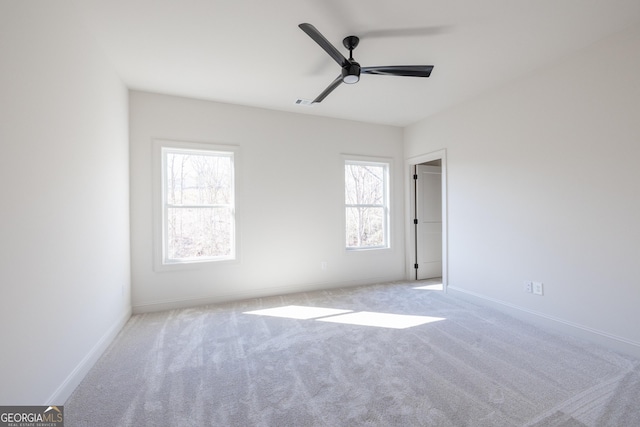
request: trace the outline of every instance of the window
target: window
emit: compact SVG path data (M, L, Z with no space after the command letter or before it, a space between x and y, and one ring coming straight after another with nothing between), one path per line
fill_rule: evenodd
M235 192L234 151L224 151L205 144L169 143L160 145L161 169L161 203L162 207L161 230L162 240L161 255L162 265L235 259Z
M378 162L354 160L345 160L345 198L346 228L346 247L349 250L389 248L389 201L388 188L389 162Z

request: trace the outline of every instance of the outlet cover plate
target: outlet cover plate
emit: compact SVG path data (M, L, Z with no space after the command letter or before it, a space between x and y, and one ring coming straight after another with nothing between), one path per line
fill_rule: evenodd
M533 282L532 291L533 289L533 294L542 296L543 294L543 283L541 282Z

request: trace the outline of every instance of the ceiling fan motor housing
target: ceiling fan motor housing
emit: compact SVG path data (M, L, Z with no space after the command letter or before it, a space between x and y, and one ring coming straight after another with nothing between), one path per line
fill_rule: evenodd
M358 82L360 77L361 69L359 63L353 61L346 65L342 69L342 79L344 83L348 84L352 84Z

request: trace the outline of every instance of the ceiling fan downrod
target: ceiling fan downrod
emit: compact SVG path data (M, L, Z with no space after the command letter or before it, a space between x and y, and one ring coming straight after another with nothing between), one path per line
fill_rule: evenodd
M358 82L360 78L361 69L360 64L353 59L353 51L357 46L359 42L359 37L351 35L353 36L348 36L343 39L343 44L349 51L350 55L348 61L349 63L342 67L342 81L347 84L353 84Z

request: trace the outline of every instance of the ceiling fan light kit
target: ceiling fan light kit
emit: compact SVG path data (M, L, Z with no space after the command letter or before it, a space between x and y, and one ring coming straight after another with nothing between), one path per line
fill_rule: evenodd
M353 84L359 81L360 77L361 69L360 65L356 62L352 62L352 63L342 68L342 81L347 84Z
M349 50L349 57L348 59L323 36L313 25L307 23L303 23L298 26L308 35L340 65L341 69L341 74L319 95L312 102L302 102L296 101L297 104L308 105L320 102L342 83L351 84L357 83L360 79L360 74L370 74L415 77L429 77L433 68L431 65L408 65L362 67L353 58L353 50L359 45L359 38L356 36L348 36L343 39L343 46Z

